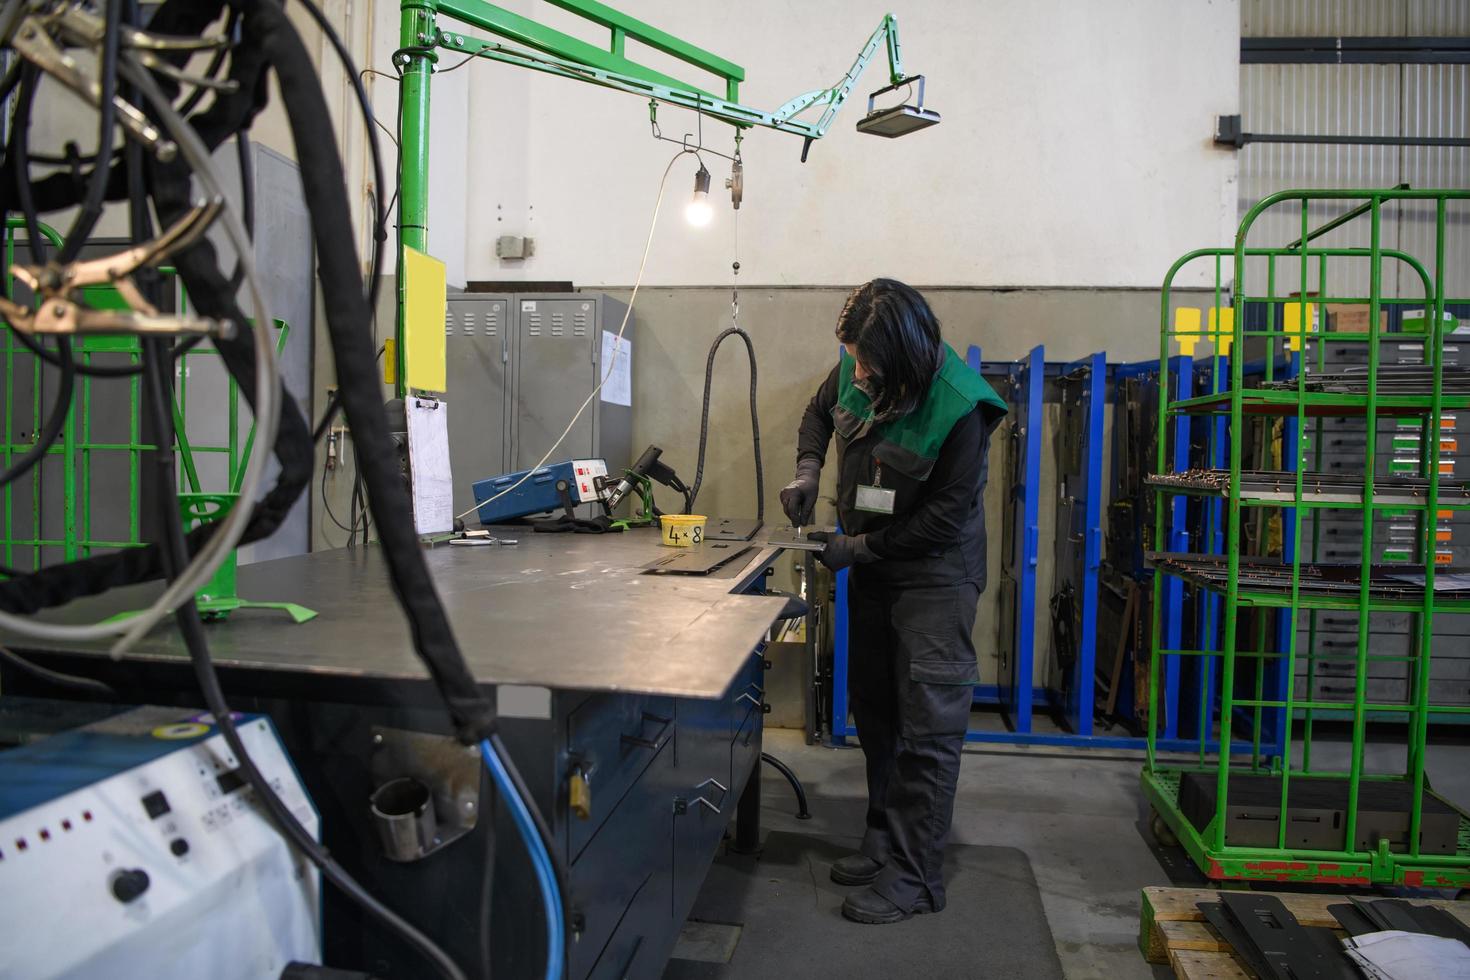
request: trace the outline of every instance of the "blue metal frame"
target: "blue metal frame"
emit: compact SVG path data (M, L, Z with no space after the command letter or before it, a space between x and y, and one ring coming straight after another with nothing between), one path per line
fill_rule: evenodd
M1062 378L1085 372L1082 403L1086 420L1080 473L1057 474L1059 482L1064 476L1072 486L1071 496L1077 502L1071 512L1074 527L1057 527L1055 533L1070 541L1082 540L1083 545L1079 581L1072 583L1079 593L1081 626L1076 660L1066 699L1060 706L1072 732L1079 736L1092 735L1096 684L1095 669L1099 576L1102 546L1101 509L1106 366L1106 354L1100 352L1062 366ZM1048 692L1053 701L1060 700Z
M1014 733L1026 734L1032 731L1036 588L1036 569L1039 558L1039 532L1040 434L1036 427L1041 424L1044 377L1044 347L1039 344L1011 368L1010 377L1015 398L1013 423L1020 468L1019 480L1011 489L1011 499L1006 502L1006 512L1017 531L1012 537L1012 554L1002 556L1002 575L1010 577L1015 584L1011 658L1000 665L998 684L1002 708Z
M1084 669L1079 656L1078 681L1073 687L1078 694L1093 692L1096 650L1097 588L1102 546L1101 519L1102 436L1107 390L1119 379L1138 374L1157 373L1158 362L1107 366L1101 354L1067 365L1056 362L1037 361L1010 362L982 360L980 347L970 346L966 353L967 365L988 377L1005 377L1024 366L1032 379L1051 379L1082 365L1091 366L1089 428L1086 450L1090 470L1086 491L1088 527L1098 529L1090 539L1086 562L1091 596L1084 592L1084 602L1092 607L1083 617L1089 635L1083 646L1093 654ZM965 738L968 743L1045 745L1070 748L1116 750L1141 749L1144 740L1140 735L1093 735L1090 697L1085 729L1078 720L1078 732L1040 732L1028 729L1024 731L967 731ZM858 732L849 722L848 667L847 571L835 576L832 745L841 746ZM975 687L973 703L990 706L1003 705L1000 684L982 684ZM1164 752L1198 752L1198 738L1159 738L1157 748ZM1194 371L1192 358L1175 357L1169 363L1174 385ZM1047 688L1031 686L1025 704L1043 703L1052 694ZM1028 411L1033 397L1037 404L1033 416L1040 419L1042 384L1028 385ZM1033 584L1032 615L1016 625L1034 633L1034 584L1035 564L1029 566ZM1171 620L1183 622L1182 592L1173 600ZM1187 420L1183 420L1181 445L1188 449ZM1034 487L1039 479L1039 439L1037 443L1037 469L1029 484ZM1250 744L1236 744L1233 752L1251 752ZM1208 741L1206 751L1217 751L1218 742ZM1013 691L1005 690L1014 704Z

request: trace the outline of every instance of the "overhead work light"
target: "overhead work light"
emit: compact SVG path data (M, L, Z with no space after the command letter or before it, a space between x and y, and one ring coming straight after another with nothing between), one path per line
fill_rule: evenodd
M686 205L685 216L688 223L696 227L702 227L709 224L713 216L713 208L709 201L709 192L711 184L711 175L701 161L695 177L695 186L691 201Z
M923 75L915 75L873 93L869 97L867 114L855 126L859 132L890 138L895 138L940 123L940 113L923 108L925 79ZM878 110L873 109L876 97L913 85L916 81L918 88L918 96L916 105L901 104Z

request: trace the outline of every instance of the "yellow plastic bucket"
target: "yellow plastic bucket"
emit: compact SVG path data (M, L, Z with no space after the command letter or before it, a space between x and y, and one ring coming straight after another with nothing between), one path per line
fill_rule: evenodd
M660 519L661 523L661 543L666 546L675 547L691 547L702 543L707 517L702 515L662 515Z

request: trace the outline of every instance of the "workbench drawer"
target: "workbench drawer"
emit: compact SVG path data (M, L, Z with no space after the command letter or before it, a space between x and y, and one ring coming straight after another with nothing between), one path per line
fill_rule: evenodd
M579 978L601 969L611 946L608 940L633 922L646 931L656 912L667 932L672 915L672 861L669 847L674 760L672 739L664 739L637 781L570 865L571 906L584 926L570 946L570 977Z
M671 935L677 935L678 925L670 920L667 880L651 874L641 886L588 974L589 980L637 980L641 978L654 978L662 975L668 951L661 948Z
M576 768L585 774L590 800L590 817L584 820L573 815L568 818L568 855L573 860L592 838L648 764L675 735L675 706L672 698L636 695L599 695L587 699L573 711L568 720L568 778L575 778Z

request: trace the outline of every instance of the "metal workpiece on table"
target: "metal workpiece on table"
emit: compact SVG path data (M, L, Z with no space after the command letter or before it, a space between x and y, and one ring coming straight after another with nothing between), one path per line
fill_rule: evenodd
M521 544L514 548L438 548L425 556L469 669L479 682L593 691L624 691L704 698L719 697L785 606L785 598L738 594L759 588L761 574L780 550L759 548L708 576L650 576L641 567L665 551L653 530L604 535L545 535L518 533ZM240 590L293 598L321 613L311 622L296 625L282 618L240 615L207 629L214 660L221 668L383 682L427 681L428 673L416 656L380 549L373 547L320 552L241 567ZM45 615L58 622L85 622L146 605L159 585L123 588ZM188 654L175 627L162 623L133 647L126 659L185 663ZM18 648L106 656L107 644L14 643Z

